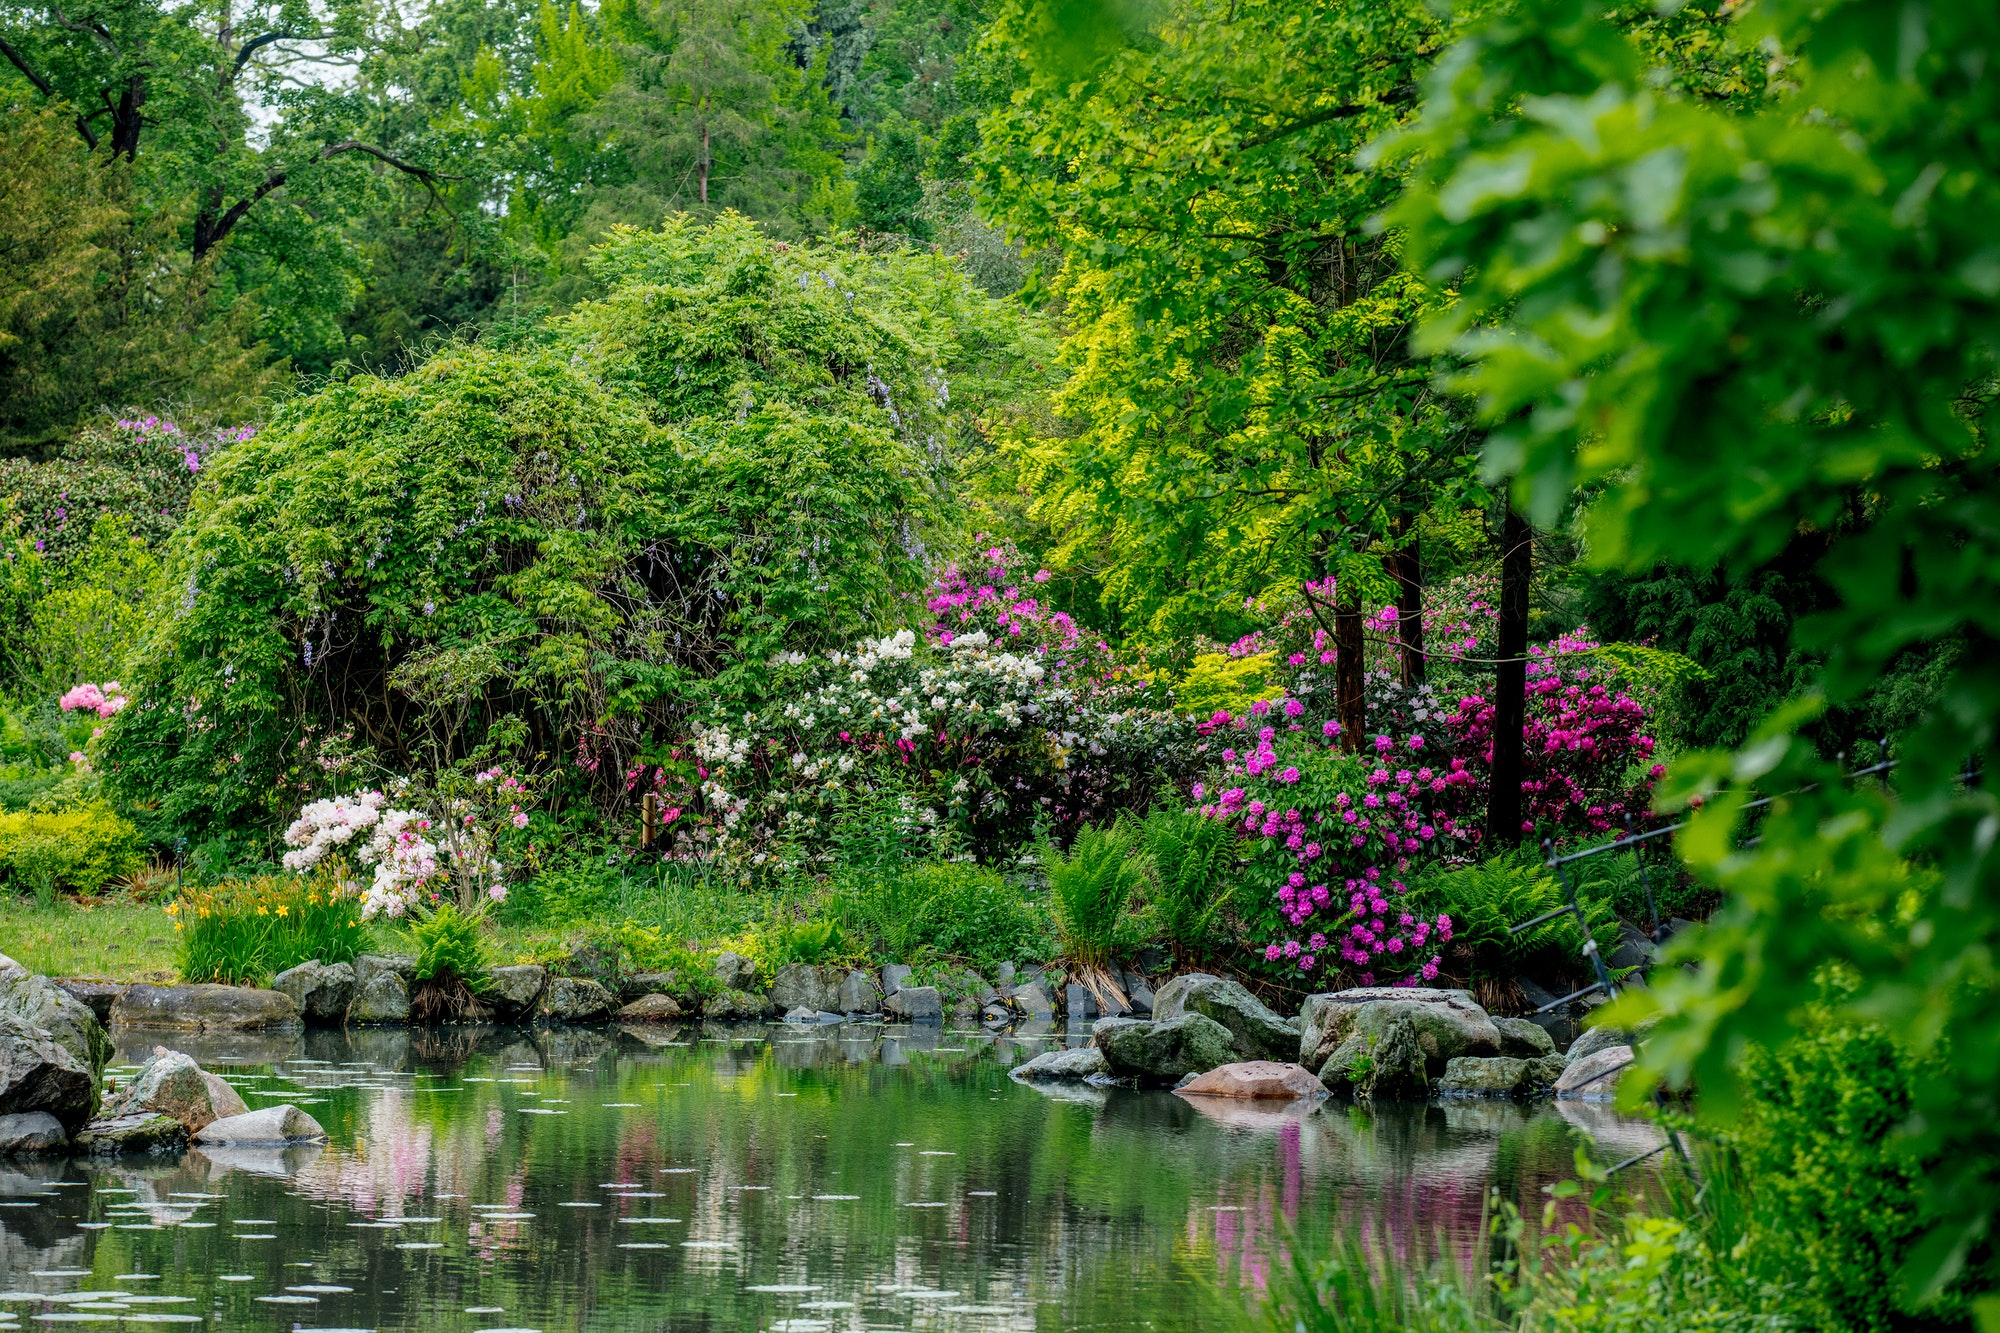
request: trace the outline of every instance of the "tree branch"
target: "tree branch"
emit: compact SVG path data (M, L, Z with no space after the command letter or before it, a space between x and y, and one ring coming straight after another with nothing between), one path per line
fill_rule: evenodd
M223 80L224 86L233 84L245 66L258 50L275 42L294 39L297 35L287 31L274 31L259 36L243 44L239 49L227 79Z
M0 52L37 90L45 99L57 100L57 93L47 79L31 66L23 54L3 38L0 38ZM88 149L94 151L98 144L98 136L91 130L88 117L78 114L73 121Z
M197 261L225 240L250 209L265 197L286 184L293 168L272 170L249 195L233 204L218 216L204 213L196 219L193 256ZM422 182L435 202L442 204L437 182L448 177L404 161L378 147L354 139L322 146L308 157L306 164L323 162L339 155L352 152L362 153Z

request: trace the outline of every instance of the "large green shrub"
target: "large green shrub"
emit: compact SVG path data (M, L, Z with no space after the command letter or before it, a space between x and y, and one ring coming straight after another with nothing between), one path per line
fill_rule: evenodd
M1963 1314L1951 1296L1925 1310L1912 1309L1901 1273L1913 1243L1932 1218L1923 1202L1925 1158L1909 1128L1915 1080L1923 1073L1891 1037L1876 1027L1831 1024L1771 1051L1753 1050L1746 1062L1748 1086L1742 1117L1727 1139L1740 1158L1749 1193L1745 1248L1751 1264L1795 1289L1811 1327L1830 1333L1863 1333L1948 1325Z
M635 760L663 758L691 705L758 694L773 654L846 643L902 604L950 507L954 456L976 442L971 415L994 406L1019 358L1023 324L942 260L779 245L739 218L702 228L677 220L658 233L618 232L596 260L609 294L546 329L542 347L511 353L451 345L399 380L360 375L288 403L258 435L213 457L167 557L168 614L154 627L127 682L135 701L112 728L105 760L120 790L159 796L168 821L195 830L287 815L325 786L317 754L335 733L398 772L467 755L504 719L520 718L520 749L554 759L608 806L624 802Z
M95 801L54 812L24 811L0 814L0 865L5 867L15 888L44 894L59 890L95 894L111 881L139 870L147 861L139 829L104 802Z

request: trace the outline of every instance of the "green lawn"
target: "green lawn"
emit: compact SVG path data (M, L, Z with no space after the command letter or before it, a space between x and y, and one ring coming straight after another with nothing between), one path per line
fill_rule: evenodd
M170 981L176 977L174 933L171 919L157 906L143 906L113 899L93 908L65 902L46 910L36 908L29 899L0 895L0 950L34 972L52 976L101 976L124 981Z

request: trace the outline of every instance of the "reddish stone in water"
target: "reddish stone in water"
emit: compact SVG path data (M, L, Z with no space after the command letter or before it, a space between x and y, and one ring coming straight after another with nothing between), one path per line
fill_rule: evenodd
M1326 1090L1316 1077L1299 1064L1270 1061L1251 1061L1225 1065L1201 1075L1177 1091L1184 1095L1201 1095L1256 1099L1294 1099L1323 1097Z

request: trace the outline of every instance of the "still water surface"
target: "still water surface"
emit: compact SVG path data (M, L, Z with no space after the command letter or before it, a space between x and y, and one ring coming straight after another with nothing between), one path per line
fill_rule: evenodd
M858 1330L1214 1329L1253 1298L1293 1243L1343 1228L1391 1248L1471 1245L1489 1186L1525 1202L1570 1165L1573 1121L1616 1152L1651 1147L1650 1130L1591 1108L1476 1104L1372 1114L1337 1105L1276 1111L1156 1093L1019 1086L1005 1070L1062 1038L858 1026L800 1031L779 1026L736 1029L352 1031L283 1039L121 1035L119 1060L136 1063L158 1039L227 1076L252 1107L292 1101L328 1129L323 1148L190 1151L177 1158L0 1165L0 1331L183 1325L232 1330L777 1330L783 1333Z

